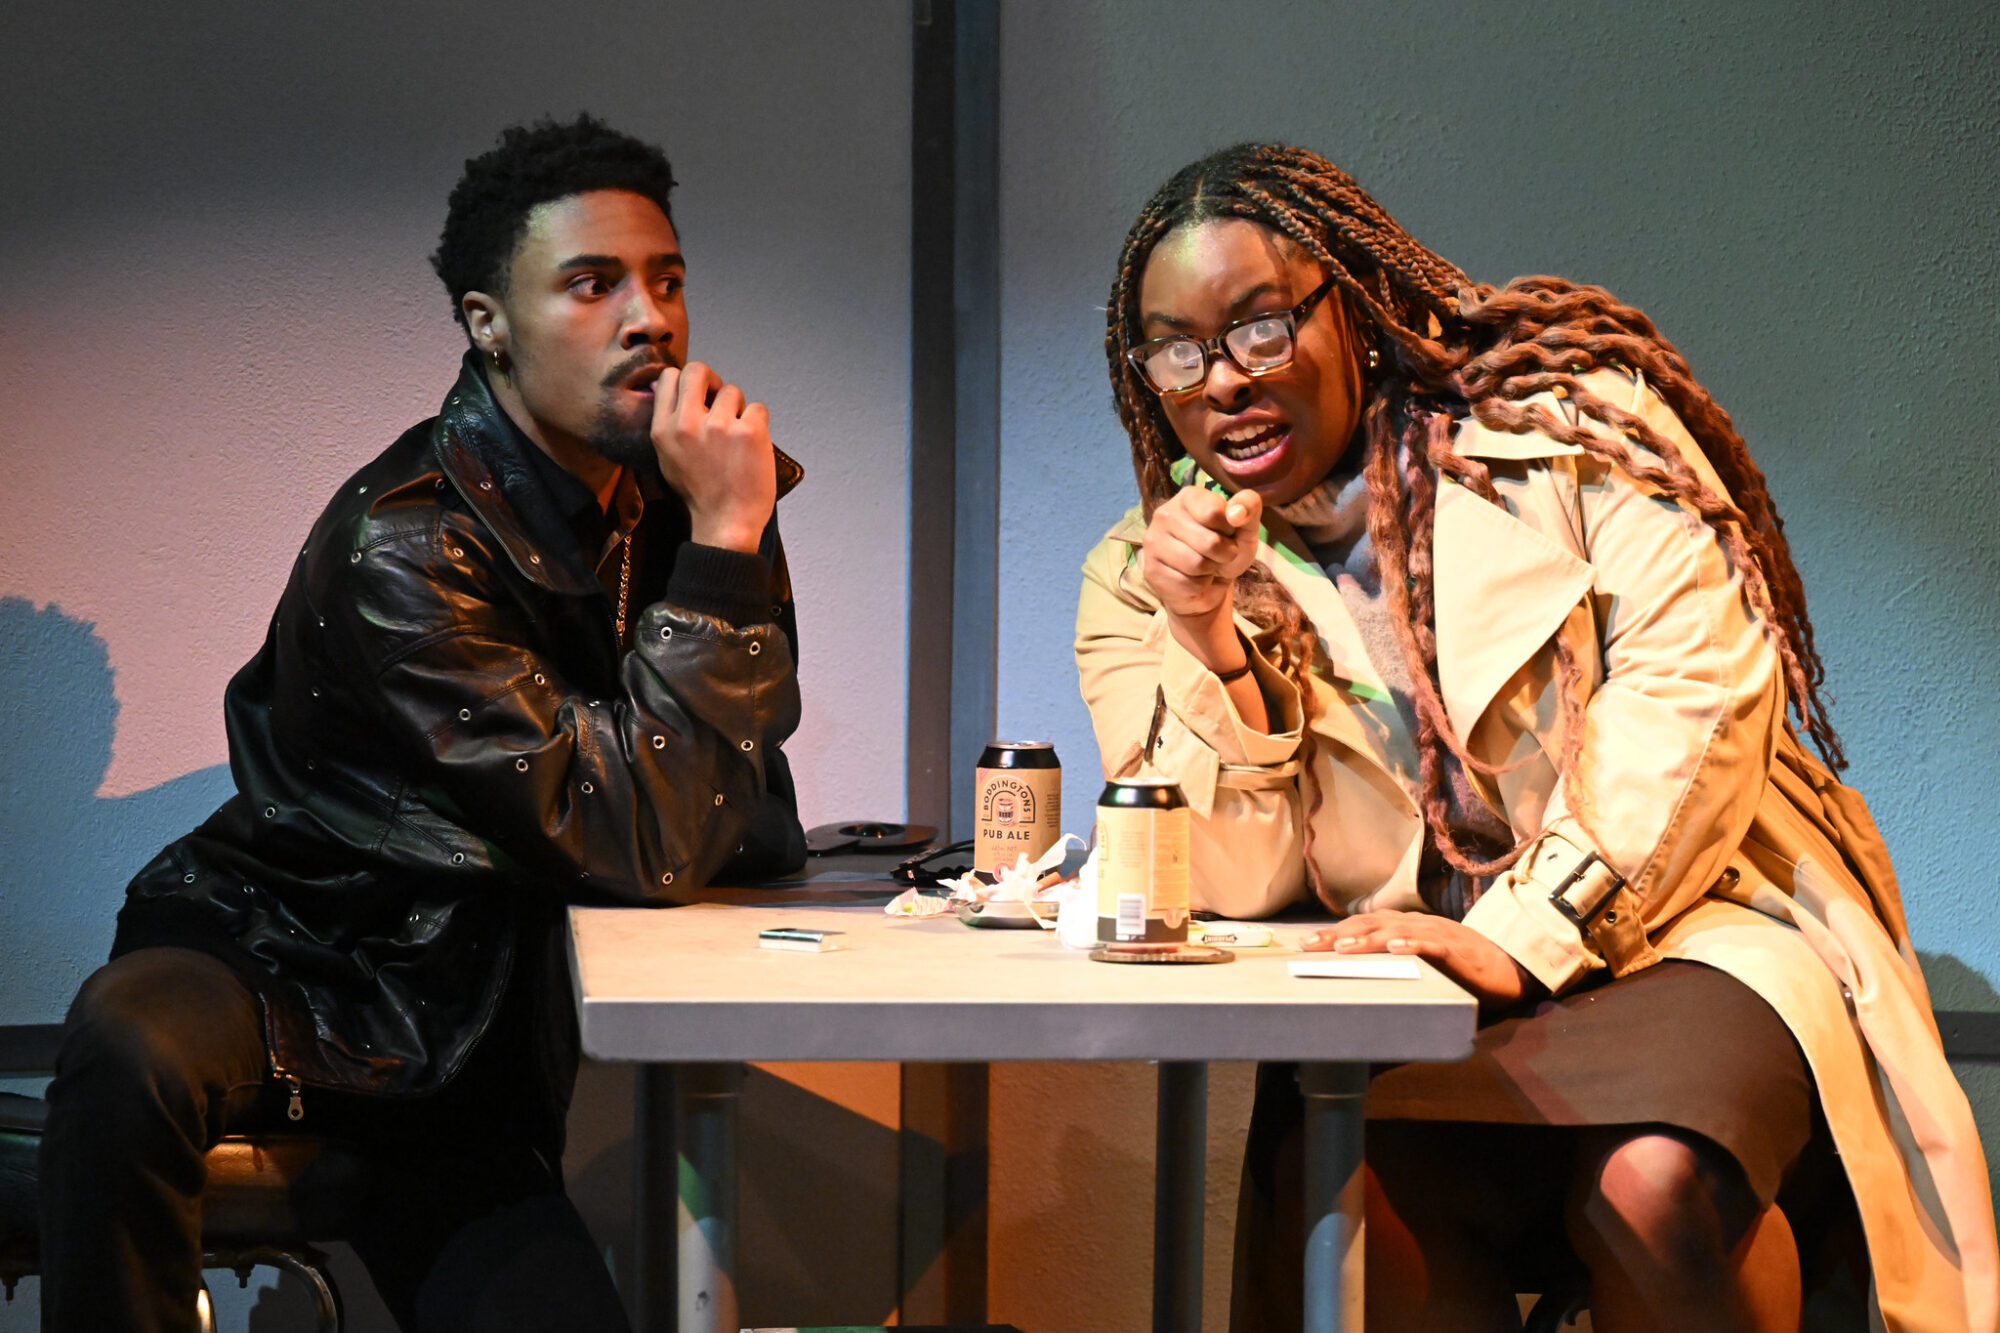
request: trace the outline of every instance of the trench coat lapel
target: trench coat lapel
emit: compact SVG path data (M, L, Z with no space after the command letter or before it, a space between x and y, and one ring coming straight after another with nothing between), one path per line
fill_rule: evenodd
M1451 724L1460 737L1468 737L1496 694L1547 641L1593 585L1592 567L1581 557L1503 509L1449 479L1439 479L1433 538L1434 606L1440 689ZM1541 454L1578 451L1538 436L1500 436L1509 441L1541 440ZM1459 453L1466 454L1466 434L1461 430Z

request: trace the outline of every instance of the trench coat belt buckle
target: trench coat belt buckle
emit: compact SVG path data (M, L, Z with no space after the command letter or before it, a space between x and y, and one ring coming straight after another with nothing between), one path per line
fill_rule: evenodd
M1593 922L1627 883L1594 849L1580 848L1559 834L1550 834L1537 851L1535 866L1531 876L1536 883L1545 885L1560 871L1549 894L1550 904L1585 936L1590 934Z

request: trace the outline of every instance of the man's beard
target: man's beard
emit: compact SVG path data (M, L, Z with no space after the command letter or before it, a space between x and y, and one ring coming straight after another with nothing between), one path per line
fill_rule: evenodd
M655 455L650 436L650 417L637 422L621 419L608 404L600 413L584 439L586 446L603 458L623 466L639 465L654 459Z
M604 402L584 441L589 448L609 461L625 466L641 464L655 457L650 435L652 417L651 402L633 418L621 418L614 400ZM646 367L676 365L657 348L643 348L604 377L603 387L615 391L633 380L638 372Z

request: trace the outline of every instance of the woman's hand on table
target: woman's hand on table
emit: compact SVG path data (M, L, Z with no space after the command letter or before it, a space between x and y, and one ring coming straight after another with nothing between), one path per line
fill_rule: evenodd
M1384 910L1348 918L1309 934L1302 943L1305 950L1344 953L1383 953L1414 955L1426 959L1476 997L1483 1005L1506 1009L1545 991L1540 982L1493 941L1453 919L1428 913Z

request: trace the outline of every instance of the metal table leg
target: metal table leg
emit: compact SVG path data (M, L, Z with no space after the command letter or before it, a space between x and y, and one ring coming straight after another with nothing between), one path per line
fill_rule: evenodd
M1321 1064L1301 1064L1299 1074L1305 1105L1305 1184L1304 1333L1359 1333L1363 1329L1364 1291L1364 1098L1368 1073L1365 1064Z
M674 1065L642 1064L637 1069L634 1117L634 1201L633 1272L628 1309L635 1333L674 1333L677 1304L677 1249L679 1230L679 1171L675 1129L678 1110Z
M680 1175L681 1227L679 1245L679 1333L737 1333L740 1328L734 1272L738 1193L736 1167L737 1111L745 1076L745 1066L736 1063L684 1064L676 1071L681 1114L679 1133L682 1164Z
M1160 1061L1158 1086L1153 1303L1154 1333L1200 1333L1202 1312L1203 1225L1205 1212L1205 1174L1207 1065L1201 1062Z
M987 1322L987 1254L990 1067L983 1063L906 1062L900 1069L898 1318L902 1324L983 1325Z

